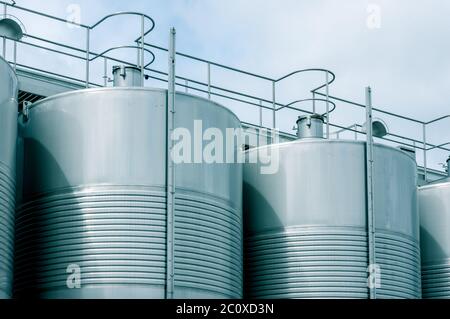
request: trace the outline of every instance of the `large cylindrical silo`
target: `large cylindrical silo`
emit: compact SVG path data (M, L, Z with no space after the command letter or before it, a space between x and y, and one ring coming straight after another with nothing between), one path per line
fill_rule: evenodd
M419 188L418 194L421 230L422 281L422 292L424 298L450 298L450 196L450 177L444 179Z
M304 118L307 134L299 127L302 137L296 141L255 148L248 151L248 163L244 167L245 292L247 297L256 298L369 298L368 275L368 243L366 197L366 159L365 142L323 139L317 115ZM420 298L420 277L419 224L416 202L416 163L409 155L397 149L379 144L374 144L374 200L376 265L370 268L374 271L377 298ZM272 162L272 172L264 174L261 168Z
M12 290L13 268L14 227L16 174L15 170L16 156L17 122L17 114L18 82L14 70L10 67L9 63L0 57L0 159L0 298L7 298L11 297Z
M53 96L33 104L28 111L28 118L20 117L20 131L25 161L23 172L24 180L17 220L17 278L15 289L17 296L36 296L44 298L165 298L168 268L173 266L174 280L173 298L238 298L242 296L242 165L198 162L176 164L175 169L174 258L173 264L167 259L168 246L166 145L167 90L132 87L116 87L82 90ZM226 129L240 128L240 121L229 110L211 101L187 94L177 93L175 99L175 127L195 135L201 120L202 129L214 128L225 134ZM192 136L192 143L207 144L199 137ZM237 145L232 151L237 153Z

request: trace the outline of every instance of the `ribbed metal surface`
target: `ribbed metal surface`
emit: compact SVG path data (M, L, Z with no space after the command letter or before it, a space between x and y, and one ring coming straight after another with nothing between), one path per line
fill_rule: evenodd
M261 164L246 164L244 171L245 267L245 290L248 297L255 298L369 298L369 263L366 215L365 144L360 142L314 139L307 139L270 146L270 151L249 150L248 155L252 161L257 154L260 162L270 163L270 154L278 154L279 168L272 174L261 174ZM421 298L419 232L419 222L416 204L416 165L408 155L393 148L375 144L374 151L374 171L376 264L371 266L377 271L377 298Z
M84 90L53 96L31 105L29 121L20 120L19 154L24 154L23 187L19 192L20 203L17 220L17 247L15 291L18 297L25 296L44 298L166 298L170 269L174 268L173 285L173 298L242 298L242 165L214 163L181 163L175 165L175 197L174 226L168 224L166 181L166 127L167 91L142 88L109 88ZM240 122L230 111L213 102L189 95L177 93L175 126L194 133L195 120L203 121L203 128L217 128L221 130L240 127ZM80 288L67 286L68 268L71 264L80 268ZM173 246L169 240L170 226L174 232ZM167 257L173 248L174 254L173 265Z
M421 229L421 245L422 267L422 289L423 297L434 299L450 298L450 196L450 177L419 188L419 201Z
M4 59L0 57L0 298L7 298L11 297L12 291L13 269L13 261L14 251L13 247L14 235L14 218L16 195L16 153L17 131L17 92L18 88L17 79L14 71L9 64Z
M247 289L253 293L248 297L257 298L368 298L367 277L367 238L365 230L345 229L324 229L311 230L318 227L309 227L304 229L293 229L283 233L276 233L248 238L248 247L246 251L247 265L251 278L247 278L250 285ZM417 242L402 236L394 236L390 234L377 234L376 240L377 262L381 269L381 287L377 291L378 298L420 298L420 254Z
M175 232L175 240L177 244L175 248L175 285L181 287L193 287L198 289L209 290L214 293L221 294L231 298L242 298L242 262L242 218L240 212L224 201L205 194L181 192L176 199Z
M142 188L94 186L86 190L71 190L38 198L20 207L17 220L18 244L16 248L18 266L16 272L18 279L16 283L16 291L19 296L24 288L42 294L48 291L67 288L67 267L72 264L77 264L82 270L83 285L95 288L95 286L132 284L141 285L164 285L165 273L165 191Z
M446 298L446 299L450 298L450 259L444 263L440 264L434 263L428 265L423 263L422 268L422 272L423 298L441 299Z
M367 298L367 241L365 231L351 228L293 227L281 233L275 232L251 237L246 239L246 268L249 275L246 279L247 289L250 293L249 297L254 298Z
M66 289L67 265L78 264L82 270L83 285L95 286L132 284L139 285L165 285L166 200L164 191L141 188L95 186L85 190L69 190L65 193L49 194L29 202L19 209L17 221L18 234L17 259L19 266L16 270L19 279L16 283L16 291L19 297L23 288L44 295L46 290ZM232 271L242 269L242 256L241 252L242 224L240 213L224 200L193 193L179 195L176 200L175 251L175 286L200 289L234 298L241 298L242 284L242 271Z
M13 263L14 249L14 220L15 198L15 182L13 176L11 176L10 168L5 166L4 164L0 162L0 298L6 298L11 296L12 286Z
M421 297L421 278L419 242L406 236L392 232L388 232L378 231L376 235L376 261L381 270L381 287L377 289L377 297L382 298L397 298L412 299Z

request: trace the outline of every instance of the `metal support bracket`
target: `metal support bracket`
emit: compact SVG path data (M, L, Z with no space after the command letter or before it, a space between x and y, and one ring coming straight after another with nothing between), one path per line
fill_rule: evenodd
M28 121L30 116L29 113L30 105L31 107L32 103L28 101L23 101L23 106L22 113L24 122L26 122Z

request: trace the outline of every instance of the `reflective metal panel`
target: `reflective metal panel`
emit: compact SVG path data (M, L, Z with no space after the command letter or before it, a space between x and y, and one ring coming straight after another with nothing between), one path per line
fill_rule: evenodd
M426 186L420 187L418 193L421 228L422 277L423 295L424 298L450 298L450 196L450 177Z
M361 142L315 139L307 139L270 146L271 152L279 152L279 170L274 174L260 174L260 164L246 164L244 170L245 260L246 292L248 297L257 298L368 298L368 256L366 214L365 165L365 144ZM381 276L377 293L379 298L420 298L420 275L419 224L416 203L416 164L409 156L393 148L375 144L374 151L374 171L376 239L376 262ZM259 162L268 163L266 152L261 152ZM259 148L248 151L249 158L257 156Z
M17 126L17 113L18 109L17 104L18 92L17 79L15 74L9 63L0 57L0 298L10 298L12 291L13 268L14 228L15 194L16 177L15 173Z
M167 91L137 88L107 88L83 90L59 95L40 101L32 106L28 122L20 121L25 157L23 197L18 213L17 268L16 292L18 296L32 295L47 298L164 298L166 286L166 230L166 133ZM174 298L237 298L242 296L242 223L241 203L242 165L213 163L183 164L176 164L174 272ZM219 105L201 98L179 93L176 97L176 126L191 129L195 120L202 120L203 128L215 127L224 132L226 128L240 127L240 122L230 111ZM77 287L77 270L80 281Z

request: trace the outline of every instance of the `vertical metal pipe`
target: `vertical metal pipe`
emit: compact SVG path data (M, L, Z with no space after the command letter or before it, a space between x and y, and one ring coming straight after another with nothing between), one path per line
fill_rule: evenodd
M312 111L314 115L316 112L316 106L315 101L316 103L315 98L315 92L313 92L312 95Z
M86 88L89 88L89 74L90 60L89 62L90 56L90 29L88 26L86 29L86 56L85 75L85 84Z
M185 79L185 93L188 93L188 85L189 83L187 82L189 81Z
M108 86L107 85L108 78L107 73L107 58L103 58L104 62L104 76L103 74L104 82L104 87Z
M171 28L170 31L169 49L168 70L168 91L167 130L166 139L167 137L166 167L167 187L166 191L167 201L167 238L166 242L167 246L166 272L166 299L173 299L174 287L174 217L175 209L174 205L175 197L175 169L171 154L173 146L173 141L171 137L174 127L175 105L175 81L176 77L175 73L176 53L175 48L176 36L176 32L175 28Z
M427 162L427 152L426 131L426 124L424 124L422 125L423 141L423 160L424 176L424 180L427 184L428 181L428 177Z
M329 138L330 133L330 129L329 122L330 124L329 113L329 72L327 71L325 72L326 76L326 136L328 140Z
M355 140L358 140L358 131L357 133L358 125L356 124L354 124L354 134Z
M259 100L259 106L260 104L259 111L259 126L261 129L262 125L262 119L263 121L262 116L263 118L262 109L263 111L262 104L262 100Z
M17 58L17 41L14 41L13 52L13 69L16 70Z
M140 68L140 48L137 48L137 54L136 67L139 68Z
M276 87L276 83L274 80L272 83L272 103L273 109L272 113L273 117L273 127L275 130L276 126Z
M144 86L144 39L145 33L144 29L145 25L145 18L143 14L141 17L141 52L140 56L141 60L140 62L141 76L141 86Z
M2 55L3 57L6 61L6 37L3 37L3 43L2 52L3 50ZM4 3L3 13L5 18L6 18L7 12L7 5L8 4Z
M276 126L276 83L274 80L272 83L272 104L273 108L272 112L273 120L273 130L271 136L272 134L272 143L276 142L275 141L275 135L274 137Z
M368 270L371 270L376 264L375 237L375 223L374 200L374 195L373 188L374 190L373 173L373 144L372 121L372 107L371 88L367 86L366 91L366 162L366 184L367 216L367 230L368 236L369 266ZM370 299L376 299L376 285L368 285Z
M207 76L208 92L208 99L211 99L211 73L210 64L208 61L207 66Z
M262 126L262 110L263 112L262 104L262 100L259 100L259 124L258 131L256 137L256 145L257 147L261 146L261 132L263 131ZM266 140L265 145L267 142L267 137L266 135Z

